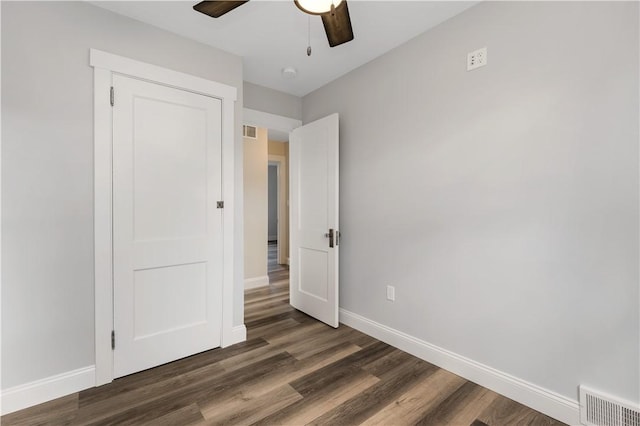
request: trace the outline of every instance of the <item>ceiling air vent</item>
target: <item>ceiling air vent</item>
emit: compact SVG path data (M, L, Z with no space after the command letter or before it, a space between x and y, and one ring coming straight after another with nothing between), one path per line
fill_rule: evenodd
M640 407L634 405L630 403L590 389L580 386L580 420L583 425L594 426L640 426Z
M243 128L243 136L247 138L256 139L257 139L257 127L248 125L244 125Z

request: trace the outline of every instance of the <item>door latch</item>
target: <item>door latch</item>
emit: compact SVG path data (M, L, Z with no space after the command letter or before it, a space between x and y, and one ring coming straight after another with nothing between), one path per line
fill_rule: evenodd
M332 248L334 247L334 231L333 229L329 229L329 232L324 234L325 238L329 238L329 247Z

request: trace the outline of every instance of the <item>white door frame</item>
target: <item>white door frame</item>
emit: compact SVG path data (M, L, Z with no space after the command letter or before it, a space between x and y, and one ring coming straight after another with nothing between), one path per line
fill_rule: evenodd
M238 90L234 87L90 48L90 64L94 69L94 187L95 325L95 384L98 386L113 381L113 354L111 346L111 332L113 328L113 296L112 185L112 110L110 102L110 89L112 85L112 75L116 73L220 99L222 103L222 194L226 213L223 217L223 266L221 347L244 340L233 328L234 258L234 108Z
M282 249L286 234L285 230L286 230L284 218L287 207L287 198L285 190L286 186L286 182L285 178L287 169L286 158L281 155L273 155L268 155L269 165L274 164L277 169L277 237L278 241L277 248L277 260L279 264L284 264L288 263L285 257Z
M301 120L246 108L243 108L243 124L275 130L282 132L289 133L296 128L300 127L303 124Z

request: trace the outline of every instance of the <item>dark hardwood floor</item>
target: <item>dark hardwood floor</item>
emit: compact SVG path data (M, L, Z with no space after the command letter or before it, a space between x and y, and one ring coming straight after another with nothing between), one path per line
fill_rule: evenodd
M87 390L2 417L1 425L134 425L207 425L220 424L299 425L308 424L353 425L359 424L400 425L418 424L425 425L497 426L510 425L561 425L557 421L348 327L331 328L291 308L288 303L288 267L269 262L271 286L247 291L245 302L245 320L248 330L248 341L227 348L212 350L116 380L107 385Z

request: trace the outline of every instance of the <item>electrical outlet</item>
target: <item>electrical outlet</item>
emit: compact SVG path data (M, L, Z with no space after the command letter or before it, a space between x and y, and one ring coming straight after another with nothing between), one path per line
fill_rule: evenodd
M487 47L482 48L472 52L468 53L467 58L467 71L468 71L487 65Z
M388 285L386 289L387 291L387 300L391 301L395 301L395 287Z

